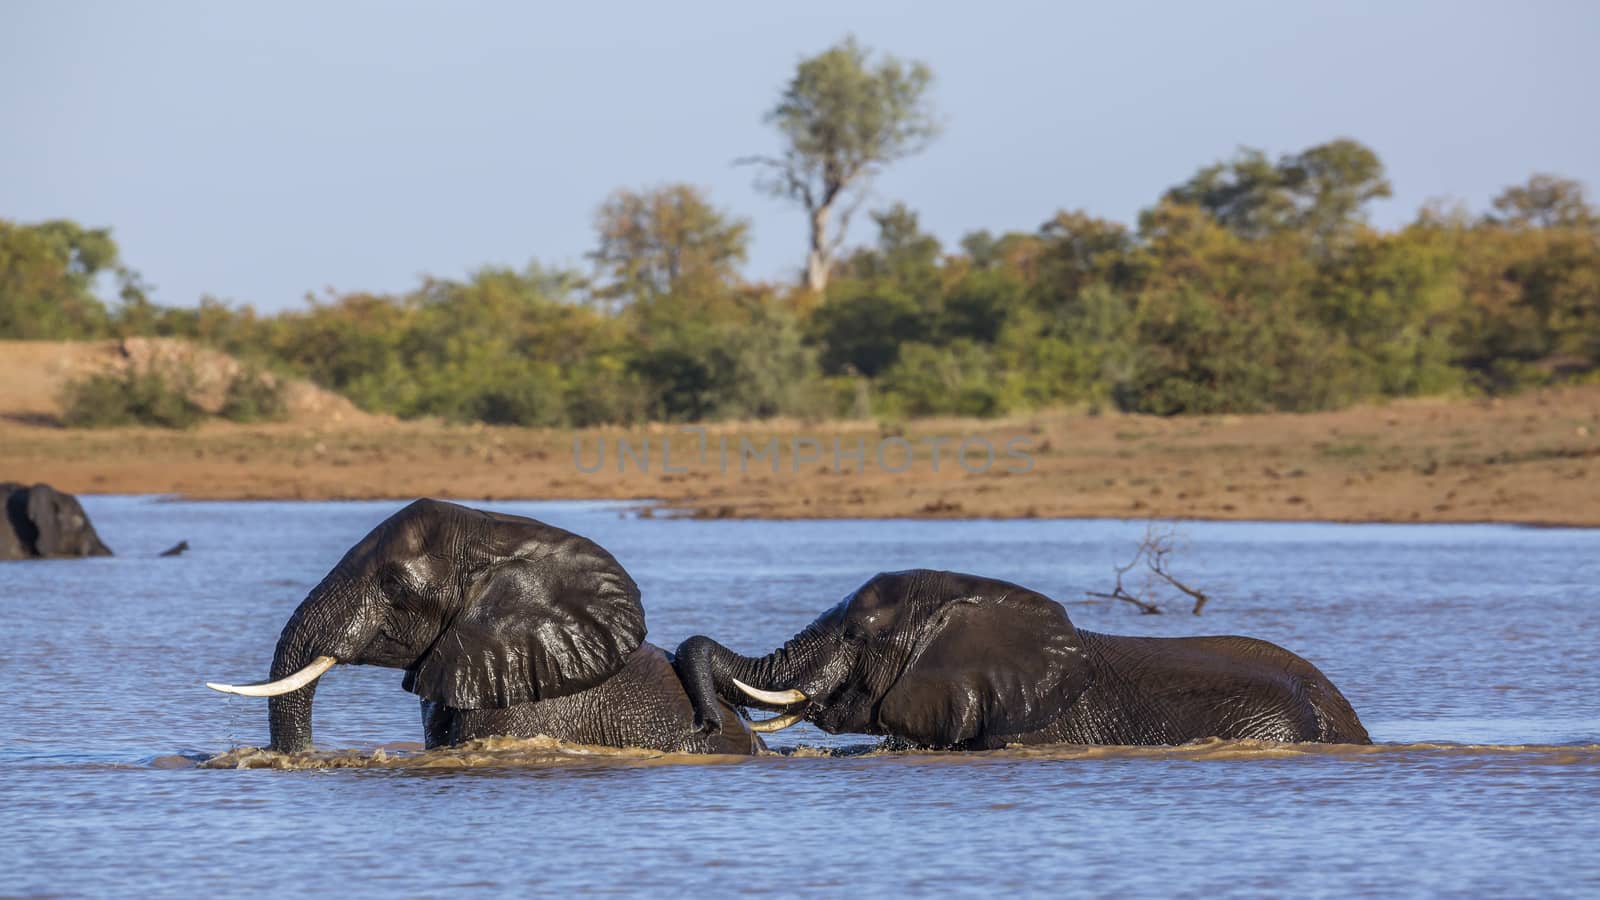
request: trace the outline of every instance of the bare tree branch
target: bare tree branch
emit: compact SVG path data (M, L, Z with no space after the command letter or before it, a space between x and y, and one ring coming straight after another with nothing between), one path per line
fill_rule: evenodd
M860 210L872 195L869 187L856 192L853 200L840 207L834 237L829 243L829 256L836 256L843 249L849 224L854 214Z
M1160 614L1164 611L1160 607L1142 600L1130 594L1119 587L1111 593L1089 591L1085 592L1087 596L1119 600L1127 602L1139 608L1142 614Z
M1116 581L1113 591L1109 593L1090 591L1085 592L1090 596L1119 600L1134 605L1144 614L1161 614L1163 610L1158 606L1140 599L1127 591L1123 585L1123 577L1137 565L1144 554L1144 547L1142 543L1139 550L1131 561L1123 566L1115 567Z
M1159 606L1128 591L1123 584L1124 576L1143 562L1152 579L1157 579L1194 600L1191 613L1199 616L1210 599L1208 594L1183 582L1171 574L1169 567L1171 558L1176 549L1178 534L1176 527L1170 525L1160 530L1153 521L1147 524L1146 532L1133 558L1125 565L1115 567L1116 577L1115 586L1111 592L1085 591L1088 596L1119 600L1134 605L1144 614L1158 614L1163 611Z
M1160 534L1156 534L1147 529L1145 561L1151 573L1194 600L1192 614L1199 615L1210 598L1207 594L1180 581L1167 570L1168 562L1175 548L1176 530L1172 529Z

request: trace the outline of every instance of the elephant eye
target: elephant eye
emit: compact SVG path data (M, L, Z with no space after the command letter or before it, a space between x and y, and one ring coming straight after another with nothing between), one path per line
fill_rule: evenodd
M380 579L381 589L392 598L402 598L411 596L417 592L411 580L404 569L397 566L385 566Z

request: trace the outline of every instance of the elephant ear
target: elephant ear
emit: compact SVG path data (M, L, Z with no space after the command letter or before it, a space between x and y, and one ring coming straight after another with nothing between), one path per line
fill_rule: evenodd
M34 542L35 552L42 557L49 557L62 552L63 546L62 524L56 491L48 485L41 483L33 485L28 494L27 515L36 532Z
M487 563L465 575L460 610L448 620L428 650L407 670L403 687L425 698L456 708L500 708L568 695L597 685L619 671L644 638L645 624L639 589L623 567L603 548L580 536L530 519L456 508L483 518L467 550Z
M950 746L984 736L1020 734L1042 728L1061 715L1093 680L1082 643L1063 606L1048 597L1015 585L1005 585L1006 590L959 598L944 606L932 626L929 638L881 702L877 716L882 733L896 735L930 746Z

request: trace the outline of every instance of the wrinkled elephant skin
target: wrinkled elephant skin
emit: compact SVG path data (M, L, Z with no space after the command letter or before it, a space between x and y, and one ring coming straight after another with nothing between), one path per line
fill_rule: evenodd
M752 734L739 735L736 716L723 736L706 736L694 728L693 708L665 652L644 643L645 621L638 586L612 554L586 538L535 520L425 499L410 504L374 528L310 592L281 631L266 685L210 685L219 690L267 698L272 749L288 753L311 749L312 705L318 679L336 664L374 665L404 670L403 687L421 697L426 740L431 747L492 735L543 736L571 742L694 752L752 752L760 746Z
M922 746L970 749L1045 743L1164 745L1206 738L1370 744L1368 734L1347 700L1314 665L1287 650L1258 639L1232 636L1161 638L1106 635L1075 628L1060 603L1027 588L986 577L930 570L912 570L876 575L780 648L763 657L741 657L706 636L693 636L677 648L676 663L703 727L710 732L726 720L719 709L724 702L783 712L780 723L754 726L763 731L804 719L829 732L893 736Z

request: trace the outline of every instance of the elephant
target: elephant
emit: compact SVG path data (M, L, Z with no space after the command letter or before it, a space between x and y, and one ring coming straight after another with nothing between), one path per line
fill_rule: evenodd
M761 749L760 738L740 725L736 711L726 705L715 712L730 726L712 734L695 728L695 711L666 652L643 641L645 624L638 586L611 554L586 538L532 519L422 498L391 516L350 549L295 610L279 636L267 683L247 685L207 684L223 692L267 697L271 750L298 753L312 747L312 703L318 679L337 662L404 669L403 688L420 696L425 742L430 748L493 735L546 736L577 743L631 746L675 752L754 753Z
M776 650L759 658L740 656L703 634L686 639L677 649L676 664L695 706L699 726L712 733L725 724L723 702L782 713L762 722L737 724L765 734L807 720L826 732L883 735L921 747L974 750L1040 744L1174 745L1206 738L1366 744L1371 740L1348 701L1312 663L1267 641L1235 636L1164 638L1111 635L1076 629L1061 604L1027 587L976 575L922 569L878 574Z
M77 499L44 483L28 486L11 482L0 482L0 502L3 506L4 518L0 522L0 560L15 560L32 558L110 556L112 552L101 540Z
M421 700L425 745L430 749L493 736L548 736L579 744L653 749L671 752L752 755L765 751L765 745L732 708L724 704L719 711L732 726L725 731L705 732L695 725L694 709L674 667L672 655L647 641L632 653L621 670L597 686L575 694L502 708L460 709L427 699Z

